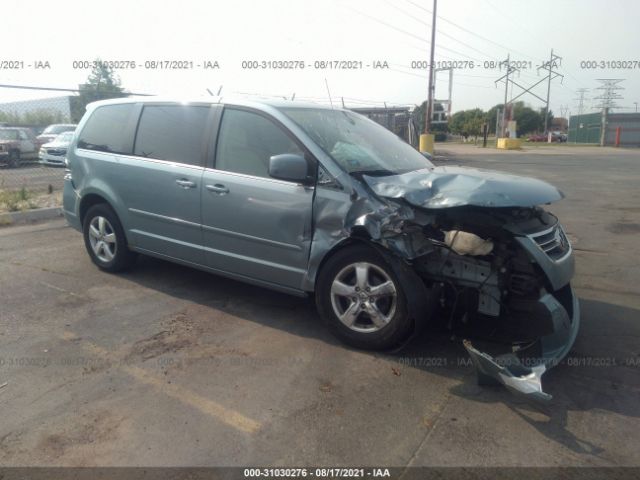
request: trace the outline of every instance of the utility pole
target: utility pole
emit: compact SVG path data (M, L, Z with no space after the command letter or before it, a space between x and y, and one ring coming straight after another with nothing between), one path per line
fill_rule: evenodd
M505 80L505 91L503 107L502 116L501 137L505 137L506 125L506 115L507 109L508 89L509 84L510 64L510 54L509 54L506 61L507 69Z
M550 57L549 61L544 64L538 68L539 71L540 68L548 70L547 85L547 94L545 106L544 132L548 132L548 128L549 106L550 98L550 94L551 80L557 76L563 77L564 76L553 70L555 66L555 62L559 60L561 62L562 58L558 56L553 53L553 49L551 49ZM555 75L552 78L552 74Z
M434 69L435 47L436 21L437 0L433 0L433 5L431 33L430 58L429 69L428 97L428 101L425 122L425 134L429 134L431 131L431 126L433 109L434 91L435 87L434 82Z
M501 77L495 81L497 87L497 83L504 79L505 81L505 90L504 101L501 120L502 118L500 133L496 127L496 138L504 138L506 129L506 117L508 96L509 86L509 82L516 83L510 78L510 74L514 73L519 70L512 66L510 62L510 55L508 55L507 59L500 64L506 64L506 74Z

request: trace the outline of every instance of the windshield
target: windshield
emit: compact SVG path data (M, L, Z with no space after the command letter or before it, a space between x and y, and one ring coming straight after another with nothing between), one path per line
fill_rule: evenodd
M15 130L0 130L0 139L5 140L17 140L18 138L18 132Z
M55 142L66 143L72 142L71 141L73 137L74 133L74 132L65 132L55 137Z
M69 125L50 125L50 126L46 128L43 132L43 134L57 134L68 131L73 131L75 128L75 126Z
M281 111L297 124L329 155L345 170L350 173L361 173L385 175L404 173L410 171L433 167L429 161L411 146L390 131L365 117L350 111L306 108L282 108Z

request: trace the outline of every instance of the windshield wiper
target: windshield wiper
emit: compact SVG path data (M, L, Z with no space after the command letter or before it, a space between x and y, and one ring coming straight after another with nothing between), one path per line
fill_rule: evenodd
M370 170L355 170L348 173L353 174L354 174L363 175L361 174L372 176L385 176L396 175L399 173L386 169L374 169Z

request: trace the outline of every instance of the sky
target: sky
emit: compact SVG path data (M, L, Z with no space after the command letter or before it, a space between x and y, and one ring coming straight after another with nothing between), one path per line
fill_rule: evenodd
M31 0L4 0L3 33L3 46L0 61L23 61L23 69L0 69L0 84L74 88L85 80L89 71L80 67L83 61L102 60L128 62L136 67L116 70L127 91L182 97L208 95L207 90L224 95L249 94L286 97L323 103L344 101L347 107L419 104L427 98L427 69L416 67L429 59L433 0L239 0L123 1L96 2L61 0L55 3ZM545 72L536 68L548 60L552 49L562 60L554 69L565 77L552 80L550 108L556 116L578 113L578 89L586 88L584 112L595 112L598 78L622 78L618 111L634 112L640 99L640 34L636 23L640 17L640 2L623 0L439 0L436 33L436 61L441 68L453 61L457 67L453 72L452 111L490 107L504 101L505 83L494 83L506 73L495 65L508 56L522 67L513 79L525 88L543 79ZM54 96L51 92L32 92L0 88L0 102ZM439 72L436 78L436 98L448 97L448 72ZM157 67L166 60L183 61L194 68L171 70ZM285 60L292 69L246 67ZM544 107L544 102L527 93L520 98L534 108ZM532 90L540 97L546 97L547 85L545 80ZM355 69L327 68L336 61L350 62ZM510 99L522 92L515 84L508 93ZM611 68L611 62L625 61L628 68ZM34 68L38 62L48 62L50 68Z

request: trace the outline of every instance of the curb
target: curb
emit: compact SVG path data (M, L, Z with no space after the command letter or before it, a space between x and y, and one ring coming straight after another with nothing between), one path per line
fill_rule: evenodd
M3 226L21 223L28 223L57 218L64 216L61 207L49 207L47 208L43 208L17 212L12 212L0 213L0 226Z

